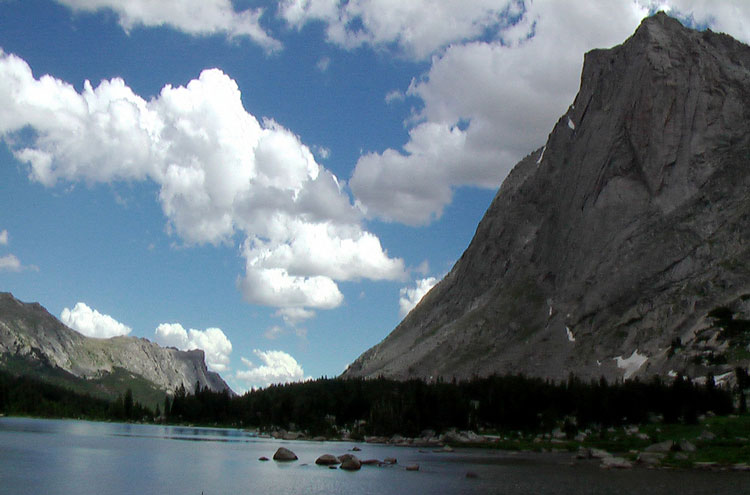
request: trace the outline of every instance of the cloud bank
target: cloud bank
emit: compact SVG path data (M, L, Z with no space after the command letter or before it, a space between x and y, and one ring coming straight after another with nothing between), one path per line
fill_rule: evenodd
M204 351L207 366L210 370L221 372L227 370L230 360L230 355L232 351L232 344L220 328L209 328L203 331L194 329L186 330L178 323L165 323L159 325L155 331L155 339L160 345L174 347L180 350L187 350L200 349Z
M524 11L524 1L473 0L469 2L461 0L446 0L437 2L429 0L360 0L345 2L326 0L283 0L279 8L279 14L289 25L299 28L310 22L321 21L327 25L326 34L328 41L348 49L366 45L381 47L397 46L406 56L417 59L423 59L440 48L453 42L476 38L501 28Z
M370 217L420 226L440 218L455 189L466 186L496 189L517 161L543 144L550 129L574 98L578 85L583 53L594 48L609 47L624 41L648 13L661 9L693 25L727 32L746 42L750 39L750 3L740 0L720 2L689 0L594 0L574 2L505 0L453 1L435 2L429 1L361 0L342 2L327 0L284 0L278 13L288 24L298 29L312 22L323 22L328 41L345 49L368 46L376 50L388 50L415 60L431 59L431 68L404 88L386 94L387 103L407 96L416 102L409 124L409 139L401 148L363 154L357 163L349 185Z
M82 334L89 337L100 338L108 338L119 336L128 335L133 329L119 322L110 316L99 312L82 302L78 302L72 310L66 307L62 311L60 319L64 324Z
M259 121L243 108L238 84L219 69L206 70L184 87L165 86L158 96L148 101L135 94L121 79L104 80L95 88L87 80L80 94L68 83L47 75L35 79L28 64L18 57L0 52L0 133L18 160L28 164L30 179L52 188L60 182L110 183L116 181L152 181L159 185L159 198L170 231L189 245L231 243L236 235L244 237L240 252L245 260L245 274L236 282L248 302L282 308L333 309L344 299L336 282L360 279L385 280L403 279L404 260L389 257L377 237L361 228L362 217L333 173L317 164L312 153L297 136L269 118ZM22 141L18 132L26 127L34 130L33 138Z
M248 37L269 52L279 50L282 44L270 36L260 24L260 17L264 14L263 9L249 9L236 12L230 0L79 0L55 0L75 11L92 12L107 10L114 12L124 30L128 32L136 27L152 27L167 26L191 35L206 35L223 34L231 38Z
M451 202L454 188L469 186L496 189L519 159L544 144L548 132L573 99L578 86L583 53L593 48L612 46L629 36L648 11L637 3L617 1L567 3L542 0L517 8L519 15L500 27L491 39L452 44L433 57L430 69L420 77L413 80L404 93L418 101L408 139L401 149L388 149L379 153L367 153L359 159L350 182L351 188L370 216L411 225L427 224L440 217L445 206Z

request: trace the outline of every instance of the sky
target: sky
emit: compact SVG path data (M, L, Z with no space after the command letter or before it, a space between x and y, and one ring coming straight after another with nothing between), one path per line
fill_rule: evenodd
M663 9L688 25L723 32L750 42L750 1L551 0L279 0L0 0L0 290L41 304L70 327L92 337L135 336L183 349L204 349L208 366L239 392L275 383L338 375L365 350L381 341L461 256L503 179L522 157L544 145L549 131L575 98L585 51L621 44L648 14Z

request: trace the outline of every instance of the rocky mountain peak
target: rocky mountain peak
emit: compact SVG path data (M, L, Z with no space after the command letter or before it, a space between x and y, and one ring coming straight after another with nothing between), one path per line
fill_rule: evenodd
M172 348L164 348L144 338L122 336L105 339L89 338L67 327L38 303L25 303L18 300L9 293L0 291L0 368L6 359L18 359L66 372L76 377L88 380L101 378L122 370L149 382L156 388L170 393L183 384L188 391L193 391L196 383L215 391L231 390L218 374L207 369L203 350L182 351Z
M366 352L347 371L344 376L445 377L515 372L562 379L571 372L584 377L618 377L685 372L693 375L720 374L750 357L741 339L732 341L707 314L717 306L732 306L742 319L744 295L750 293L750 199L746 193L750 182L750 48L725 35L688 29L662 12L644 20L633 36L615 48L590 51L585 57L579 93L566 113L556 122L545 146L523 159L506 179L478 227L474 239L454 268L383 342Z

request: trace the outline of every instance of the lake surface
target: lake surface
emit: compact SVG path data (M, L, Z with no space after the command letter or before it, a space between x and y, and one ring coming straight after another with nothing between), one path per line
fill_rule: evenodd
M572 462L572 453L535 454L459 449L452 453L437 453L411 448L341 442L289 442L261 438L240 430L13 418L0 418L0 494L114 494L178 494L182 495L217 494L363 494L612 494L750 494L750 474L733 472L671 471L637 469L621 471L604 471L594 462ZM355 445L363 450L355 454L361 459L396 457L399 464L387 467L365 466L357 473L331 469L314 465L315 458L324 453L341 455ZM290 448L300 459L293 463L259 462L259 456L271 457L279 446ZM412 463L420 464L420 472L409 472L403 468ZM479 475L477 479L466 478L467 470Z

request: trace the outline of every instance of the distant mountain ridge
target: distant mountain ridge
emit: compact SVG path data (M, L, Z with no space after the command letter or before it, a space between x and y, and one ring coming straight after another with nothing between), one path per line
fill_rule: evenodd
M0 368L17 367L19 362L27 364L44 371L60 370L82 380L101 380L109 375L124 371L153 385L154 389L170 393L182 385L189 391L193 391L196 383L215 391L231 390L220 375L207 369L203 350L180 351L174 348L164 348L146 339L123 336L105 339L87 337L67 327L38 303L24 303L18 300L10 293L0 292Z
M521 372L530 375L564 380L570 372L584 378L628 378L653 375L725 376L734 367L750 364L750 48L726 35L688 29L662 12L646 19L626 42L611 49L593 50L585 55L580 90L574 102L553 128L546 144L519 162L507 177L478 227L471 244L453 268L382 342L361 355L345 372L343 377L444 378Z

